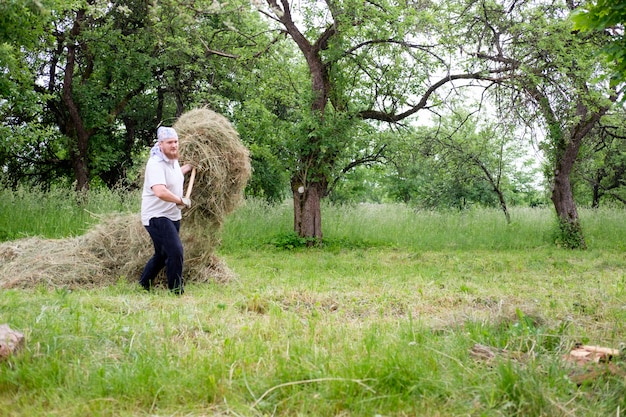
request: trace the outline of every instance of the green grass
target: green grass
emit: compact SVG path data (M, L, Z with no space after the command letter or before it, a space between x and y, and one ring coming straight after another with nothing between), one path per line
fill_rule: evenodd
M415 212L403 206L324 207L324 248L282 250L275 245L290 234L292 216L289 205L272 207L251 200L227 220L219 255L238 276L228 284L191 284L181 299L162 291L147 294L121 277L116 286L93 290L70 291L41 288L0 291L0 321L27 334L26 350L0 365L0 416L504 416L624 416L626 397L624 376L603 373L580 386L573 383L561 356L577 342L618 348L626 339L626 258L623 253L624 222L621 210L580 211L590 250L582 251L559 250L552 242L552 213L548 210L514 209L510 226L499 211L478 210L461 213ZM501 356L488 363L470 356L471 347L477 343L527 355L521 361Z
M540 248L555 249L556 220L553 209L518 207L510 209L512 222L508 225L501 211L496 209L478 209L463 211L417 211L404 205L385 204L373 205L366 204L353 206L323 206L322 213L324 237L327 247L339 246L344 248L375 247L395 247L416 250L520 250ZM245 247L257 248L259 244L270 242L277 236L287 239L293 227L293 210L290 204L270 206L258 201L248 201L246 205L238 210L227 219L222 246L222 251L239 250ZM579 212L584 233L589 247L593 249L626 250L624 209L590 209L580 208Z
M53 238L81 235L93 225L98 222L98 215L121 211L139 210L140 194L130 194L119 191L110 191L102 189L92 190L87 198L82 198L74 192L64 189L55 189L47 191L20 188L16 191L0 188L0 241L12 240L30 236L37 236Z

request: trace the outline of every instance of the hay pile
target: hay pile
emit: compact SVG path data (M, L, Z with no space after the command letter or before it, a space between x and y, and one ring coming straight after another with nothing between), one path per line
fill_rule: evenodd
M226 217L243 202L243 190L251 174L249 152L241 142L237 133L226 118L210 110L204 108L190 111L182 115L173 126L179 134L181 163L191 162L196 168L197 172L191 197L193 204L191 209L185 212L181 226L181 237L185 251L185 282L227 281L235 275L213 254L220 241L221 229ZM75 288L87 288L110 285L124 277L132 282L136 282L146 262L153 253L152 243L140 220L140 215L135 214L104 216L96 226L83 236L62 240L30 238L0 244L0 288L20 288L37 286ZM165 278L161 276L156 285L164 283Z
M81 239L70 239L60 240L33 238L26 238L15 241L0 243L0 288L24 288L40 286L49 287L65 287L70 288L83 287L93 287L94 283L106 277L104 269L99 260L81 245Z

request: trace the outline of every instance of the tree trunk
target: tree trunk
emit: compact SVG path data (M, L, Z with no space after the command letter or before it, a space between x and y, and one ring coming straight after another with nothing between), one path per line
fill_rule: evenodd
M313 246L321 243L323 236L322 232L321 209L321 200L325 193L326 185L322 182L316 182L303 185L300 181L292 180L292 187L294 210L294 231L301 237L307 238L307 246Z
M299 236L307 239L307 245L311 246L321 243L322 237L321 208L321 199L325 196L328 189L328 181L320 172L332 163L332 159L319 158L320 154L320 138L312 136L307 144L307 148L300 157L300 166L305 166L310 169L295 171L290 182L293 195L294 217L294 230ZM329 76L329 69L322 59L322 51L328 48L328 42L335 34L335 25L329 26L319 37L316 42L311 43L298 28L292 19L290 5L288 0L266 0L272 10L277 11L278 20L283 24L287 32L301 51L307 63L311 78L311 88L313 95L311 106L311 114L322 123L331 88Z
M558 243L568 248L577 249L586 249L586 245L571 186L570 177L573 167L577 159L582 142L611 106L609 105L599 108L589 115L589 109L581 100L577 105L576 114L580 119L565 139L555 143L561 144L557 150L558 157L556 162L551 199L554 204L559 223L560 234ZM616 95L611 95L610 102L616 102Z
M89 174L87 158L87 148L89 137L84 135L79 135L76 139L76 146L71 148L70 156L76 182L76 191L81 192L87 192L89 189Z
M499 200L500 206L505 216L506 222L506 223L510 225L511 223L511 219L507 204L506 205L506 200L502 191L498 188L494 190L498 196Z
M67 46L67 63L65 69L62 99L69 115L65 134L75 143L70 143L69 153L76 180L76 191L88 191L89 186L88 155L88 144L91 133L86 130L79 108L73 98L73 90L74 72L76 61L76 53L77 45L74 40L80 34L81 23L85 18L85 10L78 10L71 33L71 38Z
M557 243L567 248L576 249L586 249L586 245L580 223L576 205L573 195L570 178L571 173L579 152L582 141L586 134L594 123L599 120L599 116L594 115L591 119L596 121L587 125L581 123L573 130L579 134L569 134L567 138L562 138L556 141L560 146L557 150L557 157L551 193L551 199L554 205L557 216L560 235L557 238ZM578 114L582 116L586 116L586 108L580 105L578 107ZM579 129L582 125L586 129ZM566 135L562 131L560 135Z
M558 219L560 236L557 243L567 248L576 249L586 249L586 243L584 237L572 191L569 176L569 172L561 171L557 171L555 175L551 196Z
M580 123L574 130L575 134L568 134L561 132L562 137L554 142L560 145L557 151L557 157L551 193L551 199L554 205L557 216L560 235L557 238L557 243L565 247L573 249L586 249L586 245L580 223L576 205L573 195L570 179L570 176L578 155L582 141L591 126ZM579 105L578 114L582 116L586 116L586 108ZM598 116L596 120L595 115L591 118L596 121L600 118ZM585 126L585 129L581 129L580 126Z
M602 180L603 176L602 171L604 170L598 170L596 173L594 180L592 184L592 208L596 209L599 208L599 202L601 194L600 188L600 184Z

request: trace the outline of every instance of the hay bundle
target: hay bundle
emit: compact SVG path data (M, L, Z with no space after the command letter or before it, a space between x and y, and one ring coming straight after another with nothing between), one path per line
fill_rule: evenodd
M180 142L179 149L181 162L189 162L197 168L197 174L192 196L193 206L188 215L200 216L202 221L209 221L221 227L226 216L239 206L243 198L243 191L251 174L251 167L248 149L240 141L239 136L226 118L206 108L192 110L183 114L173 126L178 133Z
M121 278L125 278L132 282L137 281L146 262L153 253L152 243L137 214L129 215L114 215L101 219L100 223L84 235L74 238L60 239L26 238L0 244L0 288L30 288L38 286L75 289L82 288L92 288L113 285ZM189 282L226 282L234 278L234 273L219 259L212 253L204 260L200 257L195 257L188 255L200 251L206 244L195 237L194 230L185 228L180 231L185 249L185 279ZM156 285L164 286L165 278L160 276Z
M186 214L180 229L185 253L185 278L186 282L227 281L233 277L233 273L213 254L220 240L221 228L225 219L243 200L243 191L251 173L248 150L241 143L238 135L225 117L207 109L196 109L182 115L174 125L179 135L181 162L190 162L196 167L197 173L192 195L193 207ZM153 251L152 243L137 214L108 216L100 219L100 223L83 236L69 239L49 239L31 238L0 244L0 288L29 287L40 285L55 287L78 288L113 285L121 276L135 282Z
M195 278L203 281L213 274L215 269L224 269L214 255L215 248L219 245L222 226L227 215L243 202L244 189L251 174L249 151L241 142L238 134L225 117L205 108L191 110L181 115L174 125L179 137L179 150L181 162L190 163L197 169L196 179L191 197L193 207L185 213L185 218L181 230L181 236L185 249L186 267Z
M82 245L93 257L97 258L102 266L107 272L107 276L114 280L121 276L136 281L140 275L147 261L153 254L152 242L137 214L109 216L101 220L98 225L82 237ZM212 252L205 255L204 251L207 246L206 240L196 238L202 229L191 227L184 223L181 227L181 237L185 251L185 277L187 282L207 282L211 280L219 282L225 282L232 278L234 274ZM158 283L164 284L165 280L163 271ZM114 283L110 281L106 284Z
M146 262L153 254L152 243L148 234L141 223L140 217L136 214L118 214L104 217L100 219L98 224L82 237L82 244L87 251L98 259L103 268L108 271L108 275L132 277L136 279L141 273Z

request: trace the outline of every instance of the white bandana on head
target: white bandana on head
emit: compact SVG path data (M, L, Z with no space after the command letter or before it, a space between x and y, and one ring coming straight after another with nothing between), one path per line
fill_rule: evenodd
M162 152L160 148L159 142L172 138L178 139L177 133L174 128L161 126L157 130L157 141L151 149L150 154L151 157L155 157L161 160L166 161L170 161Z
M157 140L159 141L163 141L167 139L173 138L178 139L178 137L177 133L174 128L162 126L157 129Z

